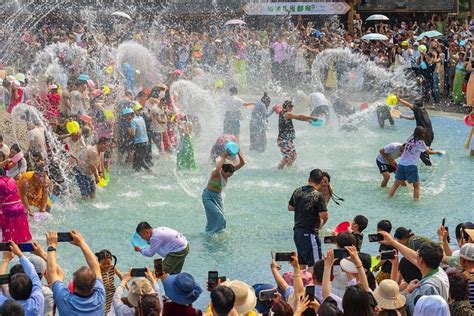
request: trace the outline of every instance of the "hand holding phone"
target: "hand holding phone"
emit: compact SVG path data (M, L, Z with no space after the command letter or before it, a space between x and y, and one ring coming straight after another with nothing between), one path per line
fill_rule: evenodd
M450 242L450 237L448 227L445 226L445 224L446 218L443 218L442 223L441 225L443 226L447 233L447 240L449 244Z
M19 243L18 245L19 249L23 252L34 252L34 248L32 243Z
M308 298L310 302L315 300L315 286L313 285L307 285L305 289L305 293Z
M347 249L343 248L337 248L333 250L334 254L334 258L337 259L341 259L349 257L349 253Z
M10 251L11 249L10 250L11 243L9 242L1 242L0 245L0 251Z
M69 242L73 241L72 234L69 232L58 232L57 234L58 238L58 242Z
M378 234L369 234L368 236L369 242L378 242L383 240L384 239L382 234L376 233Z
M394 259L396 254L396 250L390 250L388 251L384 251L380 252L380 259L383 260L389 260Z
M10 278L10 274L4 274L0 275L0 285L9 284Z
M267 290L263 290L259 292L259 300L262 301L269 301L275 298L276 296L277 290L275 289L271 289Z
M131 277L145 277L146 275L146 269L144 268L132 268L130 273Z
M207 287L208 291L212 291L217 285L218 281L218 271L208 271L208 282Z
M276 252L274 255L274 260L278 262L290 262L292 254L291 252Z
M323 240L324 244L335 244L336 242L336 236L324 236Z

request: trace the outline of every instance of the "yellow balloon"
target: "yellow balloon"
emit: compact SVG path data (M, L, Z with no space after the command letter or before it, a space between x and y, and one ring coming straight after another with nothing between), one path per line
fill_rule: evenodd
M69 134L77 134L80 130L80 124L76 121L70 121L66 124L66 128Z
M398 99L395 95L391 94L387 96L386 100L386 104L390 106L393 106L397 105L398 101Z
M114 72L114 70L113 66L108 66L105 68L105 72L110 75Z
M107 85L103 85L102 88L103 93L106 95L110 94L111 90Z
M224 83L222 80L218 79L215 83L214 86L216 89L219 89L223 87Z

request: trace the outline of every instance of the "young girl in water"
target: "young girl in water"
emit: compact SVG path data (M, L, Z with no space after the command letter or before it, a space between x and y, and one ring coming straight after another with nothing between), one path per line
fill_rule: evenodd
M422 152L426 152L429 154L441 154L441 152L430 149L425 143L428 137L426 129L421 126L416 127L413 135L406 141L403 153L399 161L395 181L389 191L388 196L392 198L398 188L404 181L413 184L414 192L414 198L419 200L420 194L420 184L417 165L418 160Z
M101 274L103 281L106 293L105 315L107 315L110 310L112 302L112 299L116 289L114 282L114 276L117 275L121 281L122 279L122 274L116 267L117 260L115 256L111 254L109 250L104 249L99 252L95 253L100 265Z

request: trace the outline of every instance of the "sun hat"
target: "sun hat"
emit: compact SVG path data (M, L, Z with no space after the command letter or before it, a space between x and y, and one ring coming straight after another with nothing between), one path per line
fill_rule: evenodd
M160 89L164 89L167 90L168 88L166 84L159 84L155 86Z
M389 310L393 310L398 309L404 306L406 302L406 298L402 295L400 293L398 284L394 281L390 279L384 279L375 290L373 294L378 304L381 308Z
M128 294L128 300L133 307L137 307L141 296L145 294L149 294L155 292L152 286L149 281L145 278L138 278L133 280L130 286Z
M181 305L187 305L191 304L197 300L202 292L201 288L195 281L191 274L183 272L178 274L168 276L162 283L165 291L165 294L174 302Z
M462 246L459 253L459 256L464 259L470 261L474 261L474 243L467 243ZM474 231L474 230L472 230L470 231Z
M258 283L260 284L255 284L252 286L255 291L255 295L257 299L256 308L257 312L262 313L269 313L271 308L273 304L272 301L268 300L266 301L262 301L258 299L261 291L267 290L271 290L275 287L270 284L266 284Z
M231 288L235 295L235 308L239 314L244 314L250 311L254 310L257 302L254 289L244 282L237 280L230 280L220 284Z
M356 274L358 272L355 264L351 261L345 258L343 258L342 260L341 258L340 265L341 269L348 273Z
M28 259L33 265L37 274L43 276L45 273L47 268L47 264L45 260L44 259L40 257L35 255L32 255L28 257Z
M20 82L24 83L26 78L24 74L22 73L17 73L15 77L15 79L19 81Z
M472 239L470 240L474 240L474 229L465 229L463 231Z
M441 316L450 315L449 307L446 301L439 295L422 295L415 304L415 309L413 315L422 316Z
M128 107L126 109L125 107L122 111L122 115L126 115L134 113L132 108Z

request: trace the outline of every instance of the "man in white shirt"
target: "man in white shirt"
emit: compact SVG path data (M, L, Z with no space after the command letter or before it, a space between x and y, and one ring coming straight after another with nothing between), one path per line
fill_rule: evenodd
M245 102L245 101L237 97L238 90L235 86L229 89L230 95L223 100L224 104L225 112L223 134L234 135L239 142L240 128L240 121L242 117L241 111L242 107L252 106L254 103Z
M150 246L143 249L137 246L134 247L135 251L139 252L146 257L151 257L156 254L158 254L164 258L163 263L163 270L169 274L176 274L180 273L184 265L185 259L189 252L189 245L187 239L179 232L173 229L166 227L160 227L153 229L148 222L140 222L136 229L136 233L140 235Z

